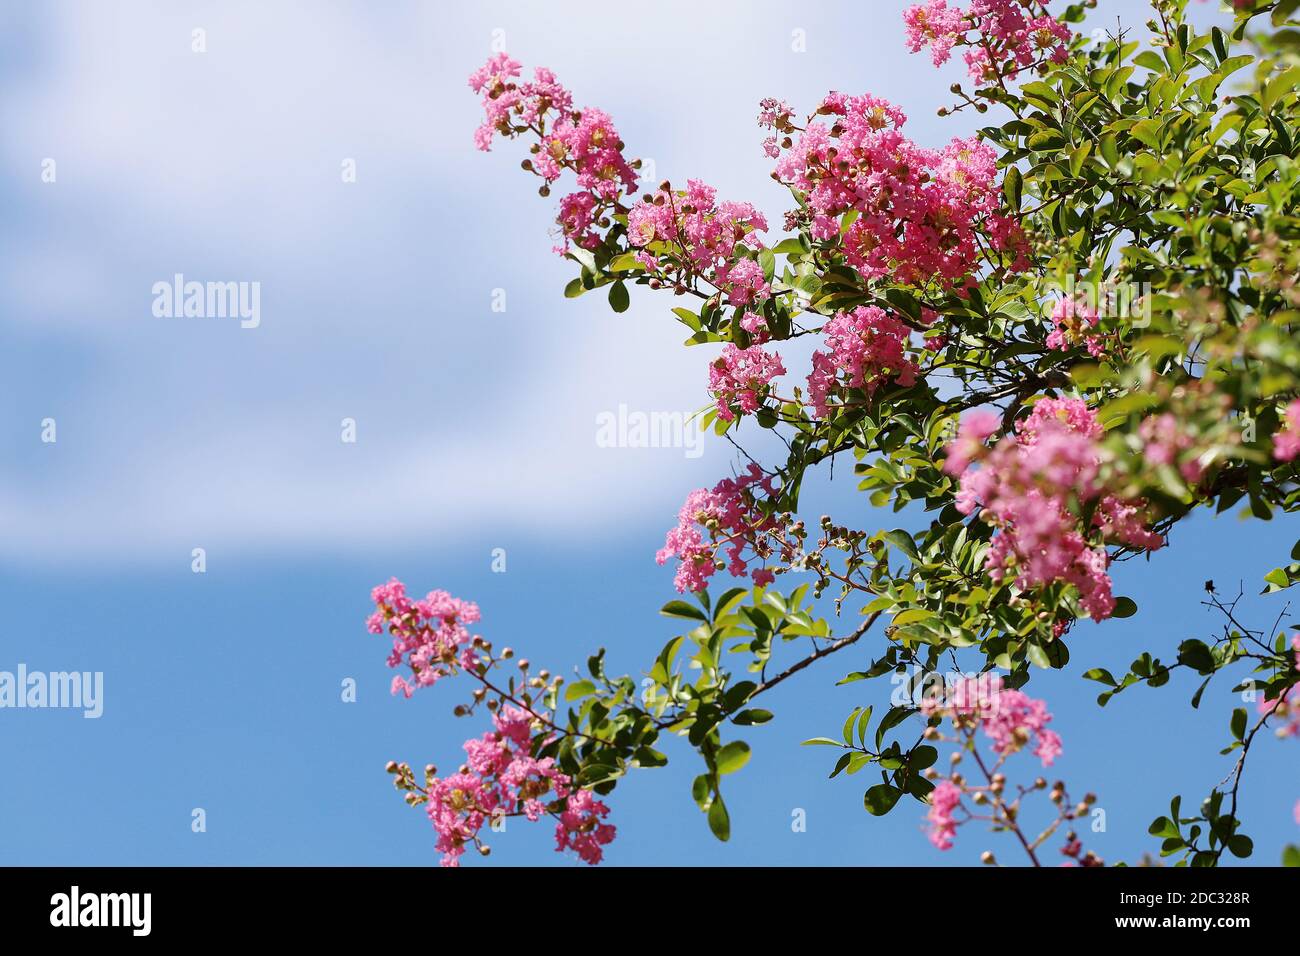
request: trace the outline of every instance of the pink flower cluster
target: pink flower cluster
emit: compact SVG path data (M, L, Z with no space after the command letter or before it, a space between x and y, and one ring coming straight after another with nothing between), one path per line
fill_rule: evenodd
M943 692L928 694L922 698L921 711L928 718L936 715L949 718L959 727L977 727L990 741L992 750L1003 759L1034 742L1033 754L1040 758L1044 766L1050 766L1063 750L1060 736L1046 726L1053 719L1044 701L1030 697L1018 690L1004 688L1002 677L986 673L976 677L962 678L944 688Z
M1139 427L1139 435L1144 443L1143 453L1146 461L1153 466L1169 466L1177 469L1185 481L1193 485L1200 482L1205 470L1196 453L1197 447L1196 439L1186 428L1184 422L1171 412L1164 412L1144 419Z
M974 0L964 11L948 6L947 0L930 0L907 9L904 14L907 47L914 53L929 46L933 63L937 66L947 62L954 46L966 46L965 61L970 75L976 83L993 82L1051 62L1064 62L1072 33L1066 25L1047 13L1045 0Z
M755 546L763 533L777 527L776 519L760 514L756 507L755 491L760 490L770 496L774 494L773 480L764 474L756 464L751 464L747 472L734 479L723 479L712 490L698 489L690 493L680 511L678 525L667 533L664 546L655 556L660 566L675 557L681 560L675 576L675 587L680 593L701 591L717 568L716 550L724 548L729 558L728 571L736 577L749 573L750 558L745 555L746 546ZM756 585L766 585L775 578L771 571L759 565L750 573Z
M934 767L926 771L926 778L937 782L928 797L929 840L940 851L952 848L957 828L974 820L988 820L995 830L1010 830L1016 833L1031 859L1037 866L1035 851L1060 824L1084 815L1097 798L1089 793L1080 804L1071 804L1063 782L1052 785L1049 798L1057 811L1057 819L1035 840L1029 841L1021 829L1021 803L1028 794L1047 790L1047 782L1039 777L1032 786L1008 787L1007 776L1001 771L1009 756L1030 748L1046 768L1062 754L1062 740L1048 725L1053 720L1045 702L1005 686L1002 678L989 672L973 677L962 677L925 691L919 708L928 721L923 739L960 745L951 756L952 773L944 779ZM1092 853L1085 854L1075 832L1066 832L1062 854L1084 866L1100 865L1101 861ZM957 768L966 754L973 754L983 783L968 780ZM978 737L985 737L997 759L988 763L979 754ZM974 813L962 804L968 795L980 809ZM944 734L942 722L949 719L956 735ZM990 852L983 855L985 863L996 862Z
M701 277L726 293L731 305L746 306L771 296L770 287L752 254L764 246L758 234L768 228L766 220L750 203L727 201L717 203L715 188L697 180L690 180L684 193L664 188L633 206L628 214L628 240L638 250L637 259L651 275L674 280L678 271L690 278ZM664 261L647 247L656 242L674 247Z
M618 203L622 195L635 193L638 176L623 155L623 144L609 116L596 108L574 111L571 94L557 82L552 70L537 67L533 82L518 83L522 65L500 52L469 77L469 86L482 96L485 119L474 135L477 148L488 151L495 135L512 138L527 134L535 138L531 158L525 166L544 180L544 195L565 169L575 174L579 190L562 197L558 219L565 242L564 252L570 240L590 249L600 244L599 226L607 223L606 217L623 209Z
M739 409L742 415L755 413L766 398L771 380L786 371L779 355L767 353L757 346L741 349L729 342L718 358L710 364L708 387L716 402L718 417L727 422L733 421L736 417L733 407Z
M580 790L571 796L556 828L557 850L572 849L585 861L591 864L599 863L604 855L601 847L611 842L615 835L615 827L600 822L609 812L609 808L603 803L595 799L590 791Z
M774 134L763 141L763 153L773 160L779 156L780 150L775 132L787 133L793 128L791 122L793 114L792 108L785 102L772 97L768 97L760 101L760 112L758 118L758 125L763 128L773 130Z
M994 249L1015 254L1017 267L1023 267L1024 239L1016 222L998 212L1002 195L996 184L996 155L992 148L975 140L955 139L942 150L923 149L900 132L907 118L897 107L872 95L852 96L828 94L818 112L833 117L833 124L811 120L797 141L777 160L775 177L805 195L814 239L840 239L842 215L852 210L856 215L841 241L845 258L866 279L888 276L901 283L925 286L934 281L946 289L964 289L982 253L977 237L984 235Z
M433 766L427 770L425 787L417 786L406 765L390 764L390 772L400 773L401 788L421 794L435 832L442 866L457 866L467 846L477 846L486 853L479 831L495 819L519 815L536 822L545 813L555 817L557 851L571 849L590 865L601 862L604 847L614 839L615 827L601 822L610 810L589 792L575 787L570 777L558 769L553 758L534 758L534 743L551 740L553 724L546 714L507 701L515 700L490 685L483 676L494 662L486 654L491 647L466 629L481 618L477 605L456 598L443 591L433 591L421 601L411 601L402 582L393 579L371 591L377 609L367 621L368 631L381 635L386 627L394 640L389 666L409 665L414 679L394 678L392 691L410 697L417 687L428 686L460 669L476 677L495 694L493 730L463 743L467 760L454 774L439 778Z
M457 667L472 667L477 657L468 627L481 619L477 604L460 600L441 590L431 591L423 600L411 601L402 583L394 577L386 584L375 587L370 594L378 609L367 619L367 628L371 634L383 634L386 626L393 639L393 649L387 660L389 667L396 668L406 664L411 672L411 680L395 675L391 692L411 697L417 688L431 686L440 679L455 673Z
M1275 436L1273 451L1274 458L1280 461L1287 462L1294 460L1300 453L1300 399L1295 399L1288 406L1285 413L1285 429Z
M866 391L869 397L885 380L892 379L900 385L909 386L915 383L918 367L907 355L905 350L910 331L903 322L876 306L860 306L849 312L837 313L822 329L829 352L815 351L812 357L812 370L808 378L809 404L817 418L829 416L828 398L842 387Z
M1300 737L1300 685L1291 685L1275 698L1266 699L1262 696L1258 699L1257 710L1260 715L1270 714L1283 719L1283 724L1276 730L1279 737ZM1300 634L1292 638L1292 651L1297 667L1300 667Z
M949 780L943 780L936 785L929 795L929 808L926 817L930 824L929 840L938 850L947 850L952 848L958 823L955 814L961 803L963 793L960 787Z
M1074 297L1063 297L1058 300L1051 315L1055 327L1046 340L1046 346L1051 349L1066 350L1080 344L1084 345L1090 356L1100 359L1104 353L1104 341L1101 335L1088 331L1099 323L1098 312L1088 303L1086 295L1079 295Z
M995 582L1013 572L1016 586L1022 590L1059 581L1076 587L1084 611L1096 621L1111 616L1114 606L1105 541L1153 550L1163 545L1163 538L1146 529L1142 503L1125 501L1107 493L1099 481L1101 425L1086 403L1078 399L1043 399L1017 427L1015 435L1006 437L989 451L982 442L999 428L996 416L979 411L963 422L943 467L950 474L961 476L956 505L966 515L979 509L982 518L998 529L986 558L986 568ZM1104 543L1093 546L1074 509L1095 502L1092 526Z
M493 715L495 730L465 742L467 762L458 772L445 778L430 777L426 785L426 812L437 834L436 848L442 853L442 866L458 866L467 845L476 845L483 826L499 818L521 815L534 822L547 813L555 813L557 851L573 849L585 863L598 864L603 856L602 847L614 840L615 827L598 822L610 811L587 791L573 789L570 778L558 770L552 758L534 759L531 755L533 715L508 704ZM544 799L562 802L563 809L553 810Z

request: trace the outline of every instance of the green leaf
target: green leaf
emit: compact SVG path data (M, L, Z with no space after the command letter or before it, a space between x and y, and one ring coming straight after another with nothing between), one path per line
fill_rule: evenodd
M1132 617L1138 610L1136 603L1130 598L1122 596L1115 599L1115 608L1112 616L1115 618L1125 618Z
M883 533L884 539L893 545L916 564L923 563L912 537L909 533L901 529L895 529Z
M668 762L667 756L662 753L647 746L639 747L633 754L633 757L641 767L658 767L665 766Z
M700 317L694 312L688 309L678 307L671 310L676 315L677 315L680 321L694 331L699 332L702 326Z
M928 745L921 745L912 750L908 764L909 770L913 773L918 773L934 765L938 759L938 751L935 747Z
M710 778L709 774L702 774L694 778L692 785L692 796L695 801L701 810L707 810L710 804L711 797Z
M709 619L708 615L700 608L681 600L675 600L667 603L660 610L660 614L665 616L690 619L708 623Z
M1189 639L1180 644L1178 654L1179 662L1191 667L1201 674L1207 674L1213 672L1215 665L1213 654L1208 646L1202 641L1195 639Z
M710 829L715 837L720 841L725 842L729 840L730 834L730 821L729 814L720 795L716 795L708 811L708 821Z
M1221 29L1217 26L1212 28L1211 33L1214 50L1220 62L1226 60L1229 54L1228 43L1225 35Z
M1092 150L1092 145L1091 141L1087 141L1073 150L1070 157L1070 171L1073 176L1078 177L1080 174L1086 161Z
M1151 50L1145 50L1136 56L1134 62L1138 65L1157 73L1164 73L1165 64L1158 54Z
M771 711L759 708L753 708L740 711L731 719L734 724L745 726L765 723L773 719L773 713Z
M902 794L901 790L889 784L880 784L868 789L864 795L864 804L867 811L873 815L882 816L888 813L895 806Z
M609 303L616 313L620 313L624 312L629 308L630 302L629 294L625 284L621 279L611 286L608 297Z
M1243 834L1238 834L1231 837L1228 841L1228 849L1235 856L1239 858L1246 858L1251 856L1253 852L1253 841L1247 836Z
M620 255L611 260L608 267L609 271L613 272L639 270L644 272L644 266L636 259L637 253L633 252L628 252Z
M716 758L717 773L724 775L736 772L747 764L751 756L751 750L748 744L742 741L733 741L722 747L718 752Z
M1230 728L1233 735L1237 740L1242 740L1245 734L1248 720L1248 716L1245 708L1238 708L1233 711L1230 723Z
M1008 167L1003 185L1003 190L1010 208L1014 212L1019 211L1021 203L1023 190L1023 178L1019 169L1015 165Z
M1148 830L1149 834L1155 837L1165 839L1175 839L1180 837L1180 832L1176 824L1167 817L1161 816L1152 822Z
M565 693L565 701L572 701L589 695L595 692L596 686L592 681L583 679L568 686Z

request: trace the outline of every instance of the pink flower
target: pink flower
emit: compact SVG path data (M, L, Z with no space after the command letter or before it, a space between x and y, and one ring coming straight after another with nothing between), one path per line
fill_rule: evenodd
M1199 450L1195 439L1176 416L1168 411L1157 415L1148 416L1139 426L1139 435L1144 443L1143 453L1146 461L1155 467L1164 466L1175 467L1189 484L1197 485L1203 476L1204 469L1199 460Z
M928 717L936 714L949 717L959 726L977 724L999 756L1006 757L1022 749L1033 740L1035 753L1045 766L1050 766L1062 751L1061 738L1046 726L1053 719L1044 701L1032 698L1020 691L1004 688L1002 677L986 673L974 678L962 678L938 694L928 694L922 701L922 712Z
M1075 296L1058 299L1052 315L1055 327L1046 340L1047 348L1059 350L1067 350L1081 343L1093 358L1101 358L1105 352L1102 336L1086 331L1099 323L1099 317L1095 309L1088 305L1085 296Z
M385 625L393 639L393 648L388 660L389 667L409 666L411 672L409 680L398 677L392 682L392 693L410 697L416 688L429 686L464 664L466 654L472 656L472 636L467 628L481 619L477 605L453 597L444 591L431 591L423 600L412 602L406 594L404 585L395 578L371 591L378 610L368 618L367 627L371 633L382 634Z
M686 192L660 188L650 199L640 201L629 210L627 218L628 241L632 247L644 250L653 243L667 244L671 250L661 255L647 252L638 258L652 276L670 282L700 278L727 293L731 305L747 305L770 297L771 291L762 270L751 254L764 247L759 234L768 229L766 219L749 203L726 201L718 203L714 188L698 180L689 180Z
M936 785L929 795L929 809L926 817L931 826L929 837L932 844L940 850L947 850L952 847L957 825L953 814L960 805L962 797L962 790L951 781L943 780Z
M1261 716L1268 715L1281 718L1283 722L1277 729L1277 736L1282 737L1300 737L1300 685L1293 684L1283 689L1276 697L1269 699L1262 695L1258 698L1257 711ZM1292 648L1296 661L1300 663L1300 634L1292 638Z
M558 220L564 241L557 250L567 252L570 242L593 249L602 241L598 228L608 227L608 217L619 210L619 197L636 192L637 177L631 163L622 155L623 144L609 116L597 108L574 111L571 93L558 83L553 72L543 67L536 68L533 81L520 83L521 65L504 53L495 55L469 77L470 88L480 94L485 118L473 137L479 149L488 151L497 135L507 138L531 137L535 148L525 167L543 180L542 194L567 171L574 175L578 189L562 198Z
M580 790L570 797L566 808L562 813L555 832L558 850L573 849L582 860L592 865L600 863L603 857L602 847L610 843L616 835L616 827L600 822L609 812L609 808L593 796L590 791Z
M717 552L724 549L729 558L728 571L738 577L748 572L751 559L745 553L767 532L777 527L777 519L761 514L757 509L756 491L761 491L770 496L775 493L772 479L764 475L757 465L751 464L747 472L735 479L723 479L712 490L698 489L690 493L680 511L678 525L667 533L664 546L656 555L656 562L661 565L674 557L681 559L673 582L679 592L700 592L716 570ZM758 566L751 573L756 585L766 585L774 579L773 572Z
M742 258L729 268L718 270L719 285L728 290L728 303L735 306L748 305L758 299L769 298L771 293L770 286L766 281L762 269L754 259Z
M1076 587L1082 609L1096 621L1110 616L1114 609L1107 551L1088 540L1095 535L1101 540L1154 550L1162 546L1165 539L1146 528L1146 502L1124 500L1108 493L1099 482L1101 425L1086 403L1077 399L1042 399L1027 418L1017 424L1016 432L989 451L982 443L993 423L983 420L950 444L945 470L961 477L955 505L966 515L978 510L982 519L998 528L986 557L986 570L995 582L1014 572L1016 586L1023 590L1060 581ZM1084 529L1075 508L1096 501L1091 527Z
M946 290L963 291L983 254L977 237L988 235L996 251L1011 254L1017 268L1024 268L1024 239L1017 225L999 213L1003 195L997 186L996 155L991 147L974 139L957 139L940 151L921 148L900 132L907 118L896 106L876 97L829 94L820 107L834 122L810 121L789 150L776 162L775 177L804 196L813 239L839 241L848 263L867 279L889 277L892 281L924 287L933 283ZM841 217L851 210L857 215L841 239Z
M1274 458L1280 461L1289 462L1295 459L1300 453L1300 399L1295 399L1288 405L1284 415L1284 430L1275 436L1273 452Z
M719 357L709 367L709 390L716 399L718 417L729 422L736 417L732 407L739 408L741 415L755 413L766 397L771 380L785 372L780 356L767 353L757 346L741 349L729 342Z
M956 440L948 446L947 453L943 468L950 475L959 476L967 470L974 459L985 451L984 442L1000 428L1000 417L990 411L975 411L964 419L959 426Z
M967 45L965 59L971 76L978 83L994 81L1000 76L1008 77L1041 64L1064 61L1072 34L1066 25L1050 16L1029 17L1030 4L1024 0L974 0L964 12L948 8L945 0L929 0L928 4L912 6L904 14L906 43L911 53L929 45L933 62L937 67L948 60L955 45ZM1004 73L1004 64L1010 65Z
M815 352L812 357L813 370L808 378L809 402L815 417L824 418L830 414L829 396L847 389L864 390L869 396L888 379L902 386L915 384L918 367L905 353L910 329L898 319L873 306L861 306L849 312L837 313L822 329L829 352Z
M953 44L966 33L967 24L960 10L948 8L946 0L929 0L928 4L912 6L905 11L906 42L909 50L914 53L928 45L931 50L932 61L936 67L948 61Z
M426 772L426 785L420 788L406 765L389 764L400 786L415 803L423 802L435 833L442 866L457 867L468 845L487 852L479 832L496 817L523 816L534 822L548 813L558 821L557 850L572 849L589 863L600 862L601 848L614 838L614 827L598 822L610 811L587 792L576 788L551 757L538 758L534 754L552 741L557 730L553 717L530 703L520 707L482 678L499 659L492 657L489 644L469 635L467 627L480 619L479 607L442 591L431 591L423 600L411 601L403 584L395 578L371 590L378 609L367 622L371 633L382 633L386 626L395 643L388 666L409 665L413 679L395 676L392 690L409 698L417 688L465 670L484 682L476 700L477 705L485 688L499 695L492 713L493 730L463 742L467 760L454 775L439 779L431 766Z

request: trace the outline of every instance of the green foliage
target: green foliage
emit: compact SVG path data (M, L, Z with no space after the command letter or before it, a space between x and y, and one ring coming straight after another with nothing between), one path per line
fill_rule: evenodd
M935 312L948 337L930 355L917 384L863 391L826 418L813 418L799 399L765 409L756 423L779 431L790 451L776 471L778 494L764 506L773 517L797 512L805 475L839 455L851 454L857 487L874 507L891 507L903 525L870 532L823 522L819 541L796 529L800 546L781 571L813 578L787 595L770 586L669 602L661 612L689 629L666 643L641 682L605 676L601 654L564 694L571 734L552 745L563 768L606 793L629 768L666 762L654 746L662 733L684 737L704 762L691 794L719 840L731 836L720 780L749 763L750 746L723 733L767 724L774 715L751 702L785 677L775 659L793 641L812 649L788 673L859 639L878 617L885 623L880 653L841 684L910 672L912 692L952 654L967 654L972 670L1003 669L1008 687L1025 685L1036 670L1067 668L1072 658L1068 623L1082 615L1077 591L1061 582L1022 593L1012 573L994 581L985 569L992 531L955 508L956 481L942 469L943 451L964 411L993 405L1003 413L1004 431L1044 395L1082 397L1103 421L1106 476L1128 499L1146 501L1165 531L1199 508L1264 520L1300 509L1298 470L1270 454L1282 405L1300 392L1300 208L1300 38L1293 0L1257 3L1226 28L1199 32L1183 20L1183 0L1158 0L1154 32L1145 42L1130 31L1075 46L1069 59L1028 82L984 87L957 109L1002 110L979 134L1000 151L1004 212L1017 215L1029 240L1027 269L991 251L967 294L863 278L846 263L839 236L817 240L806 227L757 256L775 292L760 308L776 341L813 331L833 313L867 303L887 308L923 335L935 334L922 317ZM839 749L830 777L873 769L863 804L872 815L887 814L905 794L924 800L936 751L923 743L916 707L896 704L875 717L871 706L853 707L840 734L804 742ZM1104 686L1099 705L1137 685L1162 687L1178 669L1197 675L1194 708L1215 676L1248 663L1271 697L1296 684L1297 672L1281 638L1262 654L1252 633L1236 625L1211 642L1188 637L1161 658L1144 650L1117 679L1105 666L1080 675ZM1236 818L1236 787L1211 792L1196 817L1180 817L1179 801L1150 827L1166 855L1197 867L1253 852ZM1102 317L1096 331L1109 344L1101 355L1048 347L1048 309L1057 291L1076 280L1136 294ZM629 308L629 288L653 282L630 254L623 216L597 249L570 252L582 270L564 291L570 297L605 286L615 312ZM722 293L680 288L697 298L671 311L689 331L688 345L729 341L746 348L752 341ZM1147 462L1139 432L1144 418L1172 414L1198 452L1194 469ZM837 642L811 606L827 589L861 600L865 624ZM1300 580L1300 544L1287 563L1266 575L1266 591L1285 590ZM1226 753L1247 750L1253 731L1244 710L1232 715ZM709 411L700 422L720 434L738 430ZM1114 617L1139 613L1134 601L1120 597Z

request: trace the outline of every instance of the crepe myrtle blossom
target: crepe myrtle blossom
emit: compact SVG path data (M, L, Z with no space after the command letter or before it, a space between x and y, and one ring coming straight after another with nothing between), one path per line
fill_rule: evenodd
M1105 354L1104 339L1100 334L1089 331L1099 324L1098 312L1088 302L1085 295L1071 296L1063 296L1056 301L1051 318L1055 327L1046 340L1046 347L1057 350L1068 350L1080 345L1084 346L1089 355L1099 359Z
M1017 222L999 211L1003 199L997 183L996 154L991 147L974 139L955 139L940 151L920 147L900 132L907 118L894 104L869 94L854 96L831 92L816 111L830 121L812 120L777 160L773 176L803 197L812 238L838 242L848 263L866 279L884 278L924 288L934 282L942 290L964 291L983 256L981 237L997 252L1011 255L1014 268L1023 268L1025 243Z
M1045 779L1037 778L1032 785L1010 786L1003 768L1012 755L1030 748L1046 768L1062 753L1061 738L1046 725L1053 719L1045 702L1005 686L1000 676L986 672L976 677L962 677L922 696L921 710L929 723L924 735L928 741L957 744L950 761L953 771L944 778L932 767L925 773L935 784L929 795L926 819L930 842L940 851L953 848L958 827L975 820L987 821L996 830L1012 830L1036 866L1040 863L1037 852L1062 825L1087 814L1095 799L1090 793L1079 804L1071 803L1062 782L1052 786L1048 797L1056 809L1056 818L1035 838L1023 831L1021 805L1027 796L1049 788ZM1103 862L1091 853L1085 853L1076 832L1066 831L1060 852L1067 858L1066 865L1098 866ZM972 780L960 772L959 766L968 754L973 760ZM996 862L991 852L983 855L985 863ZM981 755L981 744L988 746L992 756Z
M666 183L630 208L627 219L628 242L637 251L636 258L650 276L684 289L700 278L726 293L730 305L748 305L770 297L771 290L761 268L751 256L765 247L759 234L768 230L767 219L748 202L717 201L715 188L698 180L689 180L686 191L675 191Z
M1269 715L1283 720L1276 730L1278 737L1300 737L1300 685L1292 684L1270 699L1262 694L1257 703L1257 710L1260 716ZM1300 670L1300 634L1293 636L1291 646L1294 665Z
M1164 412L1146 417L1139 426L1139 435L1143 442L1143 452L1146 462L1154 467L1167 466L1175 468L1188 484L1196 485L1203 477L1205 469L1199 460L1196 437L1188 431L1185 422L1171 412Z
M734 576L749 574L756 585L767 585L774 579L774 573L760 564L767 555L764 534L779 527L779 521L758 511L756 494L760 491L770 497L775 494L773 479L752 463L746 472L733 479L723 479L710 490L701 488L691 492L679 512L678 525L667 533L664 546L655 556L661 566L674 557L680 560L673 583L680 593L702 591L715 571L725 568ZM729 560L724 561L718 556L724 550ZM751 569L750 565L756 558L760 563Z
M1290 462L1300 455L1300 399L1294 399L1287 407L1284 413L1284 428L1274 437L1273 450L1273 455L1276 460L1284 462Z
M718 417L725 421L733 421L736 416L734 409L738 409L741 415L752 414L760 408L768 394L771 381L786 371L779 355L766 352L757 346L741 349L729 342L719 357L709 365L708 390L715 397Z
M1107 542L1153 550L1163 546L1164 539L1147 528L1144 502L1123 500L1108 492L1100 480L1100 422L1081 399L1049 399L1038 401L1031 414L991 450L982 444L996 426L985 412L963 423L944 463L945 471L961 478L955 506L964 514L975 513L997 529L986 559L986 570L995 582L1013 574L1016 586L1022 590L1057 582L1069 583L1077 590L1083 610L1095 621L1110 617L1115 605L1108 569ZM1095 503L1091 525L1086 528L1074 508Z
M1073 34L1065 24L1048 14L1046 0L975 0L964 10L949 6L946 0L931 0L908 8L903 14L906 43L911 53L929 47L933 64L938 67L948 61L955 46L966 46L964 57L970 75L976 83L994 82L999 78L1013 77L1023 71L1065 61Z
M1234 415L1234 402L1232 396L1215 390L1211 382L1179 383L1170 390L1158 379L1153 385L1154 396L1165 406L1162 410L1147 416L1139 423L1137 434L1145 463L1153 469L1171 469L1190 486L1199 486L1214 461L1242 443L1241 421Z
M375 587L370 594L377 610L367 619L367 627L371 634L383 634L386 628L393 639L393 647L387 661L390 668L408 667L410 674L394 676L391 692L410 698L417 688L430 686L461 668L473 666L476 659L474 639L467 628L480 620L480 610L476 604L458 599L444 591L434 590L418 601L409 598L402 582L393 577L388 583Z
M777 133L788 134L794 129L792 121L793 111L787 102L768 96L760 102L760 112L758 118L758 125L763 128L772 130L773 134L763 141L762 147L765 157L776 159L781 153Z
M487 855L489 851L481 832L495 820L519 816L534 822L549 814L556 822L556 850L573 850L585 863L598 864L617 830L602 820L610 810L561 771L552 757L538 758L535 753L561 733L549 712L534 702L528 691L517 689L512 679L504 689L492 681L492 671L515 656L509 648L495 655L491 644L467 629L481 618L478 606L437 590L420 600L412 600L399 580L393 579L371 591L376 610L366 622L370 633L391 635L394 643L388 666L409 668L411 677L395 676L392 692L410 698L416 688L429 686L438 680L461 672L479 683L470 706L457 706L457 715L469 714L481 703L491 714L492 730L464 742L465 762L453 773L441 777L433 765L426 767L422 785L407 763L390 762L387 769L411 806L423 806L435 832L442 866L458 866L467 846ZM528 690L557 690L560 681L544 671L529 679L527 661L518 662Z
M829 352L817 351L812 355L812 371L808 378L809 404L815 417L824 418L830 414L828 398L848 388L865 391L868 397L887 380L906 387L915 384L918 367L905 353L910 329L897 318L874 306L860 306L849 312L838 313L821 329Z
M551 186L567 171L573 175L578 189L561 198L558 221L564 241L557 251L566 252L570 242L592 249L601 243L601 229L609 225L613 215L623 211L620 199L635 192L637 185L636 165L623 157L623 143L609 115L594 107L575 111L571 93L557 82L553 71L538 66L531 82L518 82L523 67L505 53L496 54L469 77L469 86L480 95L485 117L473 136L478 149L489 151L495 136L532 138L531 155L523 167L543 179L542 195L549 195Z
M1044 701L1032 698L1018 690L1007 688L999 675L986 673L975 677L963 677L949 685L923 695L920 711L927 717L949 718L957 729L974 728L981 732L1001 760L1034 743L1033 753L1040 758L1044 767L1049 767L1062 751L1061 738L1046 726L1053 719Z

